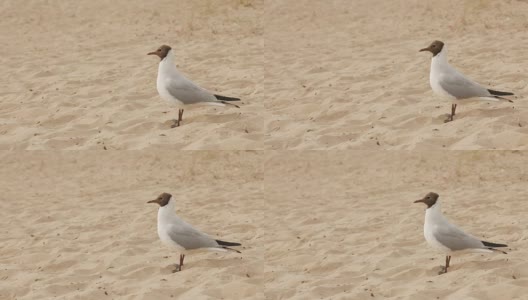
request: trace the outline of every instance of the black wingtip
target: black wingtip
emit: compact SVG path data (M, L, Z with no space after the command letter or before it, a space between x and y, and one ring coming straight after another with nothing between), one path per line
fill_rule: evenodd
M493 243L484 241L480 241L484 244L484 246L492 248L504 247L508 247L507 246L506 244L501 244Z
M240 99L238 98L224 96L215 94L214 96L219 100L224 101L240 101Z
M495 91L497 90L488 89L488 92L494 96L510 96L514 95L513 93L509 92Z
M217 243L221 246L241 246L241 244L240 243L228 242L220 240L216 240Z
M240 243L228 242L220 240L216 240L216 241L221 247L221 248L232 251L239 253L241 253L241 252L235 249L230 248L228 247L235 246L241 246L241 244Z

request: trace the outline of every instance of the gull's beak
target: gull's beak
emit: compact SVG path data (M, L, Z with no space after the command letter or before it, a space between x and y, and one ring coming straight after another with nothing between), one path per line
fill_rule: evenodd
M146 55L156 55L156 52L150 52Z
M414 203L417 203L424 202L424 199L422 199L414 201Z
M419 52L426 51L430 51L429 47L425 48L423 48L419 50Z
M156 198L155 200L151 200L146 203L158 203L158 201Z

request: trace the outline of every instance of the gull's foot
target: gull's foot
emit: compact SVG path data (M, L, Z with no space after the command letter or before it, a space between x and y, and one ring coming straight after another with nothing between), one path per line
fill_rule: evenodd
M172 273L180 272L181 270L181 266L178 264L174 264L175 267L172 271Z
M444 121L444 123L452 122L453 120L453 118L451 117L447 117Z
M171 128L175 128L180 126L180 122L179 124L178 120L175 119L171 121L173 121L173 124L171 124Z
M438 273L438 275L441 275L447 273L447 268L445 266L441 266L441 269Z

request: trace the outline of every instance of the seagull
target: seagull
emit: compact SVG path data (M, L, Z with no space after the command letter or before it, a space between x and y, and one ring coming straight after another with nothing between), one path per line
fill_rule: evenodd
M483 241L464 232L455 225L450 223L442 214L438 194L430 192L422 199L414 201L414 203L423 203L427 205L425 216L424 231L424 235L427 242L430 246L446 253L450 253L456 251L467 250L473 252L487 252L498 251L507 254L505 252L494 248L507 247L507 245L494 243ZM439 274L447 273L451 257L449 254L446 258L446 265Z
M190 225L178 217L174 211L174 201L171 194L167 193L162 193L155 199L146 203L156 203L160 206L158 212L157 230L160 240L168 246L177 248L183 251L188 250L194 250L204 248L208 250L223 251L231 250L241 254L241 252L230 247L242 245L239 243L227 242L220 240L216 240L201 232ZM185 254L180 254L180 263L176 271L181 271L183 264Z
M510 102L514 101L501 97L515 95L510 92L504 92L488 89L466 77L450 65L447 60L447 48L443 42L437 40L433 42L427 47L418 51L428 51L433 54L430 72L430 84L433 91L440 96L453 100L458 100L470 98L484 98L481 100L493 100L491 101L505 100ZM444 122L453 121L457 104L452 102L451 114Z
M204 103L223 106L226 105L231 105L239 108L239 106L228 102L231 101L240 101L239 98L228 97L211 93L195 84L178 71L174 62L174 55L170 46L163 45L155 51L149 53L146 55L157 55L161 60L158 67L157 86L158 92L163 99L180 107L184 105ZM179 127L182 120L184 108L180 108L178 118L170 128Z

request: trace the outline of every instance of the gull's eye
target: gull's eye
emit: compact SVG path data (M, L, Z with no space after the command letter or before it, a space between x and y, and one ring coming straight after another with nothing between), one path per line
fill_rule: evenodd
M160 52L162 51L160 47L157 51Z

